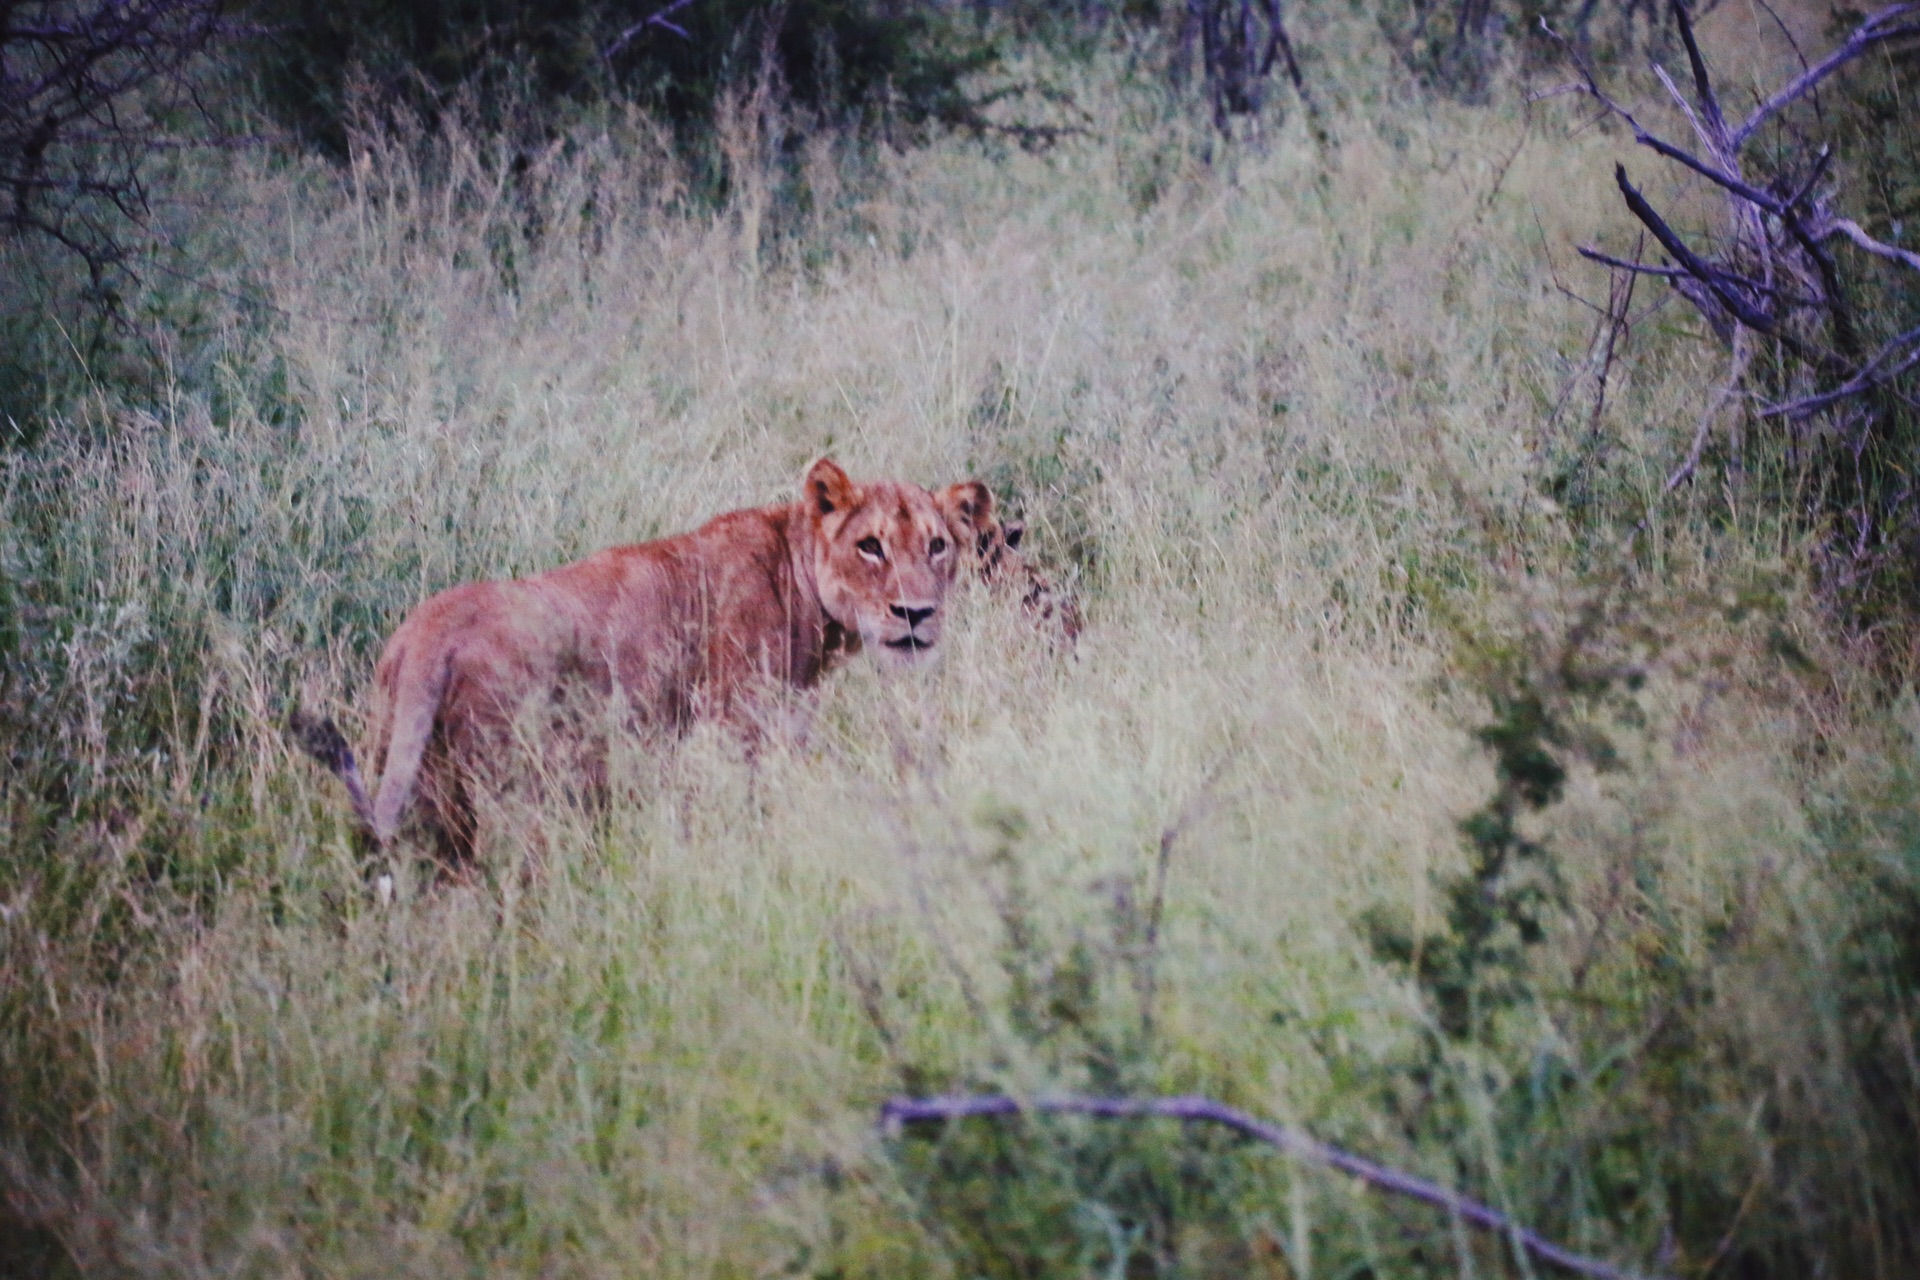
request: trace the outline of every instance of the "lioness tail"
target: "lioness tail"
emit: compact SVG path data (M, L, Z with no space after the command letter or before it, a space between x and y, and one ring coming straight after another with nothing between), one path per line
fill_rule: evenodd
M374 810L355 758L343 734L330 718L310 716L297 705L289 714L288 725L293 738L300 747L342 780L346 788L356 816L369 831L374 830Z
M376 839L384 845L392 840L409 803L449 679L451 655L416 645L401 650L394 665L387 692L390 717L384 766L379 785L378 802L371 812L371 826Z

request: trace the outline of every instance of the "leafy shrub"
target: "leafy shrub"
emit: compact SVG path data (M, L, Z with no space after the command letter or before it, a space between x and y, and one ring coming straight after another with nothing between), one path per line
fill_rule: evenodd
M909 126L978 120L961 80L995 62L995 49L975 29L930 6L896 6L876 0L695 0L679 8L590 0L545 4L519 0L450 0L426 4L363 0L320 6L264 0L259 13L272 33L264 49L261 79L267 99L286 120L336 154L343 154L356 91L428 116L462 90L480 101L497 124L507 103L580 103L614 92L631 96L678 126L708 126L723 90L771 72L805 111L838 120L890 113Z
M892 1148L903 1181L957 1262L970 1273L996 1278L1097 1273L1149 1277L1189 1274L1197 1256L1212 1266L1247 1263L1253 1243L1241 1208L1250 1191L1269 1190L1271 1156L1220 1130L1165 1121L1022 1115L1005 1119L910 1126ZM1038 899L1026 864L1027 820L1018 810L995 806L980 815L989 842L980 858L1002 934L996 951L1004 984L1004 1049L985 1070L952 1083L995 1093L1042 1078L1053 1088L1110 1097L1152 1094L1161 1083L1163 1051L1155 1027L1166 868L1176 833L1170 830L1140 876L1104 880L1082 901L1095 904L1096 918L1063 922ZM941 1073L905 1058L896 1064L902 1086L911 1092L942 1084Z
M1536 1220L1570 1237L1595 1217L1644 1232L1656 1222L1680 1260L1731 1259L1742 1275L1786 1278L1838 1264L1842 1274L1870 1273L1876 1258L1913 1256L1909 1207L1920 1084L1894 1058L1909 1052L1920 977L1910 939L1920 918L1920 866L1912 858L1911 772L1899 765L1829 791L1823 858L1835 865L1821 922L1845 938L1830 978L1840 1001L1825 1094L1815 1101L1763 1066L1771 1054L1795 1052L1757 1025L1739 984L1763 973L1784 978L1767 921L1781 912L1775 866L1766 853L1703 935L1690 942L1678 920L1688 888L1632 820L1600 885L1576 905L1550 816L1576 770L1618 778L1624 802L1654 813L1675 802L1649 735L1649 679L1788 682L1811 664L1782 629L1779 594L1764 581L1725 595L1647 599L1619 578L1574 609L1558 629L1469 641L1466 653L1495 716L1477 735L1494 760L1493 795L1460 824L1466 868L1436 877L1441 927L1421 936L1399 914L1374 908L1359 921L1373 955L1411 980L1431 1018L1399 1053L1356 1064L1417 1146L1485 1127L1502 1165L1538 1191ZM1715 1116L1711 1100L1734 1078L1763 1099L1745 1127ZM1752 1167L1755 1146L1767 1153L1741 1192L1703 1169ZM1464 1158L1456 1175L1469 1186L1482 1175ZM1821 1139L1834 1126L1856 1136L1851 1145ZM1858 1233L1837 1223L1871 1221Z
M1586 57L1610 63L1662 43L1666 32L1661 0L1458 0L1392 0L1377 10L1381 30L1403 61L1433 89L1472 100L1485 97L1493 73L1504 61L1538 65L1558 61L1562 51L1541 27L1543 23L1567 39Z

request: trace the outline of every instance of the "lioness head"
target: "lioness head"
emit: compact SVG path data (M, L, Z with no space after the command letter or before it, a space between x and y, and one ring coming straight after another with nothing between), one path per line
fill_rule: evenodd
M893 662L910 663L927 656L941 637L947 593L954 580L958 558L947 519L930 492L907 482L877 481L856 485L834 461L821 458L807 471L800 503L801 515L815 527L813 567L818 594L827 615L862 643Z

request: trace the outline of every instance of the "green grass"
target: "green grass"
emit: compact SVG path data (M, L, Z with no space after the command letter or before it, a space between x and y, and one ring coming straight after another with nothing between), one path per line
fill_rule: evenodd
M0 907L0 1253L96 1275L1518 1275L1500 1244L1265 1154L1167 1129L1066 1122L886 1142L873 1126L879 1100L904 1087L1201 1091L1478 1195L1584 1251L1690 1275L1907 1275L1913 1254L1914 964L1913 705L1869 683L1822 622L1794 535L1700 485L1659 507L1630 570L1608 520L1643 509L1694 428L1715 355L1654 321L1635 331L1575 510L1540 496L1588 432L1591 316L1556 290L1547 268L1604 297L1570 248L1618 227L1609 173L1622 141L1534 109L1352 101L1328 150L1294 120L1206 165L1186 117L1106 67L1076 87L1093 128L1043 156L949 141L904 154L817 141L802 165L772 164L749 115L730 127L731 204L701 207L661 135L634 117L581 127L521 176L488 137L364 138L350 167L251 157L189 173L220 292L151 282L197 318L148 393L84 368L34 444L0 458L8 749ZM373 654L411 604L454 581L527 572L787 494L808 458L830 451L858 474L991 481L1088 614L1077 654L1054 650L1007 601L966 589L937 669L900 679L858 662L822 689L808 734L748 760L720 733L631 746L607 810L521 813L549 854L531 882L502 847L474 883L439 888L411 861L389 906L369 891L336 784L291 749L279 715L298 696L359 724ZM1563 880L1544 941L1520 948L1519 994L1466 1039L1445 1035L1418 981L1368 947L1369 910L1442 929L1445 885L1469 866L1458 822L1494 794L1494 767L1474 736L1500 688L1534 691L1568 732L1565 797L1522 821ZM1633 656L1650 674L1624 711L1555 680L1571 653ZM1164 926L1149 958L1141 931L1169 830ZM1567 638L1586 600L1606 592L1596 639ZM1625 767L1596 770L1586 730L1607 732Z

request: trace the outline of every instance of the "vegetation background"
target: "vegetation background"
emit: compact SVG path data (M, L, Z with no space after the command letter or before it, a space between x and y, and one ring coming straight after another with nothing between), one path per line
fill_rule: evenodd
M1534 34L1547 17L1617 95L1679 138L1687 128L1646 67L1684 65L1669 12L1638 3L1301 6L1284 14L1302 78L1224 83L1195 5L696 0L681 7L267 3L221 18L156 80L119 99L139 198L62 206L101 234L64 245L16 217L0 254L0 1274L35 1275L1361 1276L1527 1274L1507 1243L1258 1148L1170 1123L1053 1119L878 1131L884 1098L944 1090L1204 1093L1479 1197L1568 1246L1646 1275L1910 1277L1920 1265L1920 804L1907 489L1913 387L1892 382L1878 402L1874 539L1833 498L1838 417L1789 432L1761 412L1806 373L1777 348L1713 426L1691 479L1667 485L1727 377L1715 332L1664 282L1611 276L1575 247L1634 252L1616 161L1691 235L1727 235L1719 194L1566 94L1568 48ZM1070 653L987 590L965 590L937 669L905 679L857 663L822 689L810 734L748 760L720 733L625 749L611 805L518 814L548 855L531 880L505 846L469 884L364 860L334 782L291 749L283 716L298 699L356 725L377 646L415 601L456 581L528 572L787 494L807 459L831 451L857 473L990 482L1088 618ZM1911 245L1920 192L1912 44L1868 56L1769 136L1781 173L1829 141L1835 202L1883 243ZM1699 22L1727 101L1750 105L1859 20L1816 4L1726 0ZM1892 265L1842 247L1859 312L1888 333L1913 326L1920 291ZM104 142L69 132L61 172L86 174Z

